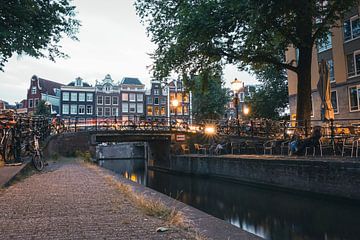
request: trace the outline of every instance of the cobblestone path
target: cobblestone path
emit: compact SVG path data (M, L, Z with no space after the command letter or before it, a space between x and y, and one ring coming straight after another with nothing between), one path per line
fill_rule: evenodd
M15 183L7 189L0 191L0 239L120 239L189 239L186 232L173 228L166 232L157 233L156 228L165 225L161 219L149 217L136 208L119 192L106 182L102 173L78 163L54 164L49 165L46 173L37 173L19 182Z

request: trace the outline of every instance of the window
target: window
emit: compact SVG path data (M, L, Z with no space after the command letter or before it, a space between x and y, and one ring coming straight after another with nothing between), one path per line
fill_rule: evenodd
M88 93L86 94L87 100L88 102L92 102L93 100L93 93Z
M97 110L97 116L103 116L103 108L102 107L98 107Z
M86 108L86 114L88 115L92 115L93 113L93 107L91 105L87 105Z
M148 104L152 104L153 102L153 98L150 96L147 97L147 102Z
M349 88L349 97L350 107L350 111L355 111L359 110L359 94L360 90L359 87L360 85L352 87Z
M160 114L160 110L158 106L155 106L154 109L154 116L159 116Z
M112 108L112 116L118 116L118 108Z
M154 95L159 95L159 89L154 89Z
M84 102L85 100L85 93L79 93L79 101Z
M159 98L158 97L154 97L154 104L157 105L159 104Z
M33 86L31 89L31 94L36 94L37 90L36 86Z
M136 113L136 104L134 103L130 103L129 106L129 112L132 113Z
M147 114L148 116L152 116L153 115L153 111L152 113L153 110L153 107L151 106L147 106Z
M338 113L338 106L337 95L337 91L331 91L331 103L334 110L334 113Z
M128 103L122 103L122 112L124 113L128 113Z
M135 94L134 93L130 93L129 96L129 100L133 102L135 101Z
M76 81L76 86L82 86L82 79L81 78L77 78Z
M347 41L356 38L360 36L360 21L359 17L355 16L346 21L344 21L344 41Z
M106 93L107 92L111 91L111 86L110 85L106 85L105 88Z
M122 101L128 101L128 93L122 93Z
M114 97L113 95L112 100L112 105L118 105L118 97Z
M97 103L98 105L102 105L103 103L103 96L97 96Z
M34 106L37 107L39 103L39 99L37 98L35 99L34 100Z
M63 104L62 107L62 114L69 114L69 105L67 104Z
M351 77L356 75L360 75L360 51L347 55L347 63L348 73L348 77Z
M186 105L184 105L184 110L183 108L184 114L185 115L189 115L189 107Z
M105 96L105 105L110 105L111 103L111 97L109 96Z
M109 107L105 107L104 110L104 116L108 116L106 117L111 116L111 108Z
M65 101L69 101L69 92L63 92L62 100Z
M85 114L85 105L79 105L78 109L78 113L81 114Z
M165 107L161 107L161 113L160 111L161 115L162 116L166 116L166 108Z
M183 99L184 102L189 102L189 94L184 94Z
M142 103L137 103L137 113L143 113L143 109L144 107Z
M29 107L28 105L29 108L33 108L33 99L29 99L29 105L28 103Z
M178 106L177 108L177 112L175 112L179 115L183 115L182 109L183 111L182 106Z
M330 78L330 82L335 82L334 69L334 64L332 59L327 61L329 69Z
M58 88L54 89L55 93L55 95L59 97L61 92L60 89L56 89Z
M72 103L70 110L70 114L76 115L77 113L77 105L73 104Z
M167 98L166 97L162 97L160 100L161 104L164 104L164 106L167 102Z
M77 93L71 93L71 101L76 102L77 100Z
M137 101L142 102L143 100L143 94L137 94Z
M332 34L329 32L324 40L318 42L320 43L317 44L318 52L322 52L332 48Z

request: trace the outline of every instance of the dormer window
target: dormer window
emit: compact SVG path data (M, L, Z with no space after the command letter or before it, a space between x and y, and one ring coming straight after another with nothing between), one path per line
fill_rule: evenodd
M75 86L82 86L82 79L80 78L76 78Z
M106 85L105 88L106 93L107 92L111 91L111 86L110 85Z
M31 94L36 94L37 90L36 86L33 86L31 89Z

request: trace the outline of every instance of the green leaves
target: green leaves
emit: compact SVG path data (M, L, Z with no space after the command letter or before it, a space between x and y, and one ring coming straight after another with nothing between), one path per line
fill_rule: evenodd
M4 65L7 61L14 53L21 54L26 54L33 57L47 57L53 61L58 57L66 57L67 55L61 51L60 41L64 35L74 40L77 40L76 34L80 25L79 20L75 19L75 7L70 5L69 0L58 0L54 1L42 0L10 0L8 1L0 0L0 70L3 70Z

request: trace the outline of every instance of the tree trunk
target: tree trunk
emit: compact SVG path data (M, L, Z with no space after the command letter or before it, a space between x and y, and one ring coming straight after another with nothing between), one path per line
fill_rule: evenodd
M299 50L299 58L298 69L297 76L298 74L297 91L297 100L296 119L300 126L305 126L306 121L310 126L311 114L312 110L311 93L311 79L312 51L312 47L300 47Z

